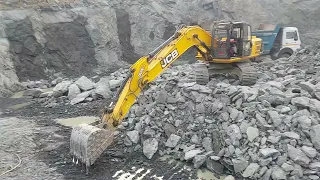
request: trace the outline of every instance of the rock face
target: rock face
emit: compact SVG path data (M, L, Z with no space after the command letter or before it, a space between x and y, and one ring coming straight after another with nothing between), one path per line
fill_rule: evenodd
M12 94L12 92L18 91L23 89L21 83L20 85L18 77L16 74L16 70L14 66L14 63L10 60L10 56L9 49L10 48L9 41L3 37L0 37L0 97L3 96L8 96ZM1 30L0 31L0 36L1 34ZM1 29L1 25L0 28Z

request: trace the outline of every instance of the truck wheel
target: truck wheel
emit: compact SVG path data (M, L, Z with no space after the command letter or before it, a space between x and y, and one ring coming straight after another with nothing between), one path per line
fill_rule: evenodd
M282 54L281 54L279 58L288 58L292 55L288 53L284 53Z

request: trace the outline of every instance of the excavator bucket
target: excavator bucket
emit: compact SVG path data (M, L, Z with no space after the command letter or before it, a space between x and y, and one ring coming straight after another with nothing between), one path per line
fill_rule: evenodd
M111 130L99 128L98 127L86 124L81 124L74 127L71 133L70 144L70 152L73 157L75 161L73 162L80 163L77 161L86 165L87 173L89 168L96 161L103 152L113 141L114 136L114 132Z

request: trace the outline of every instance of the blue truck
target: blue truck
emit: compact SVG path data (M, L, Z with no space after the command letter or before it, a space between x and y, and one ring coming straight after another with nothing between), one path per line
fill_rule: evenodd
M272 59L285 58L287 58L291 56L295 51L301 47L301 42L299 32L297 28L295 27L282 27L281 25L267 24L260 24L258 28L254 31L252 32L252 36L255 36L262 39L263 43L262 51L262 55L270 55Z

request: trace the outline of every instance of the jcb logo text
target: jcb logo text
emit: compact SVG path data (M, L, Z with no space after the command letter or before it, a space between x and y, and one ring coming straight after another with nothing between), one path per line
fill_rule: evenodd
M164 68L176 58L177 58L179 54L176 48L174 51L173 51L162 60L161 63L162 68Z

